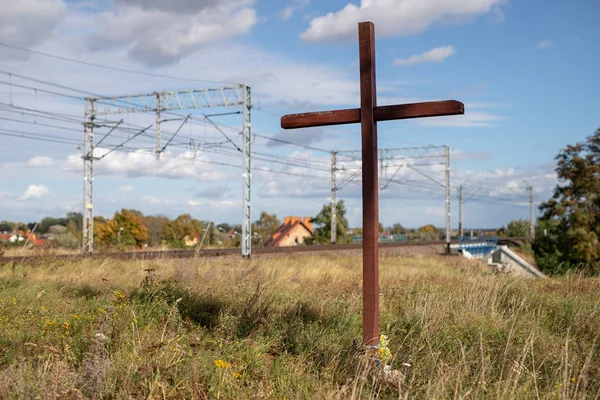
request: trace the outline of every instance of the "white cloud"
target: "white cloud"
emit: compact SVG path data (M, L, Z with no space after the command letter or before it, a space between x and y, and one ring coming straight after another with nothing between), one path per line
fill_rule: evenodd
M28 200L42 197L47 195L50 193L48 188L44 185L29 185L24 194L22 197L22 200Z
M459 1L437 0L361 0L360 6L351 3L346 5L342 10L312 19L308 29L300 35L303 40L308 41L344 40L356 37L358 21L372 21L376 26L377 36L407 35L419 33L425 30L435 23L444 22L462 22L480 15L492 12L498 15L498 6L506 2L505 0L463 0Z
M309 4L311 0L294 0L293 3L284 8L284 9L281 14L281 16L282 20L286 21L290 19L292 19L291 18L295 12L303 8Z
M394 61L394 65L401 66L406 66L413 65L421 63L438 63L442 62L447 58L455 54L455 48L452 46L446 46L434 48L422 54L414 55L404 59L398 59Z
M552 47L554 43L552 41L546 40L540 41L542 42L537 43L535 47L538 49L544 49Z
M26 164L29 167L48 167L53 166L57 163L56 162L55 160L49 157L45 156L37 156L28 160Z
M282 20L286 21L290 19L293 15L294 11L294 7L292 6L287 6L282 12L281 16Z
M446 211L445 208L437 207L426 207L425 210L425 214L431 216L442 216L446 215Z
M115 4L114 9L102 13L97 17L96 32L89 40L90 47L95 50L126 48L131 57L147 65L161 65L172 64L185 57L202 46L233 37L241 36L249 32L250 28L256 24L258 20L255 9L248 6L253 2L245 0L235 0L220 2L214 1L208 2L180 1L172 2L154 1L149 5L139 0L121 1Z
M473 151L455 150L451 149L450 152L451 158L453 161L460 160L489 160L493 158L491 152L487 151Z
M188 205L194 207L195 207L201 204L200 202L192 199L188 199L187 204Z
M61 0L21 0L15 1L10 0L6 1L2 1L0 5L2 9L0 13L0 41L18 46L29 47L39 44L43 42L52 35L67 10L66 4ZM26 58L27 54L10 53L13 57Z
M134 188L134 186L130 185L119 186L118 191L120 193L124 193L131 192Z
M503 119L503 117L483 111L470 111L466 105L465 108L465 114L453 116L446 116L422 119L415 121L416 124L423 126L446 127L488 127L495 126L497 121Z
M235 169L231 168L224 168L211 164L211 158L205 154L194 155L193 151L186 151L176 156L166 151L160 161L156 161L154 152L141 150L130 153L113 152L100 161L95 163L95 175L118 175L130 177L157 177L175 179L193 178L197 180L208 181L218 181L230 178ZM80 155L69 155L63 166L63 170L71 172L80 173L82 164ZM96 158L108 153L109 149L97 148Z

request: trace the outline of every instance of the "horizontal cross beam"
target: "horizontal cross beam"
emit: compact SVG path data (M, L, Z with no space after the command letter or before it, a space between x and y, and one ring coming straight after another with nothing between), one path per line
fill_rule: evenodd
M464 114L464 104L458 101L452 100L447 101L425 102L399 105L381 106L374 107L374 120L379 121L419 118L438 116L443 116ZM288 129L356 123L361 121L361 113L360 108L293 114L283 116L281 120L281 128Z

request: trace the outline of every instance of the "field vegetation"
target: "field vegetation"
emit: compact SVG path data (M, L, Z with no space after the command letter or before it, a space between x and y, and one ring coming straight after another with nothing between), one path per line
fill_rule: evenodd
M102 260L40 262L36 265L10 264L0 267L0 398L230 398L324 398L539 398L543 399L596 398L600 397L600 295L600 279L574 275L537 281L491 274L487 269L458 257L426 257L382 258L380 269L381 295L381 330L389 339L391 373L382 374L383 368L365 360L358 341L361 337L361 257L329 254L286 257L258 257L246 262L236 257L205 260L118 261Z

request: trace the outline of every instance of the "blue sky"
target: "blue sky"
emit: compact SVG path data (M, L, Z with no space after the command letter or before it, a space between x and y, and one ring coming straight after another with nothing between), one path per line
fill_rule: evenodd
M528 215L525 187L532 183L537 203L547 198L556 183L553 158L564 145L583 140L600 126L597 116L600 81L597 77L600 4L594 1L416 0L311 1L213 0L192 1L90 0L85 1L33 0L17 2L0 0L0 43L20 49L0 45L0 180L0 219L34 221L45 215L58 215L82 209L81 151L75 143L82 140L81 125L83 102L63 95L79 95L72 88L103 96L210 87L232 81L251 85L254 103L252 131L327 151L311 151L301 146L282 145L257 136L253 199L253 216L265 210L279 215L315 215L329 198L329 150L360 150L359 125L281 132L278 116L287 113L359 106L357 21L372 20L376 29L378 104L453 99L465 102L465 116L379 123L379 147L398 148L428 145L448 145L451 149L452 225L457 226L456 188L463 183L466 195L477 193L464 206L465 227L494 227ZM163 161L155 162L153 154L113 152L97 164L95 212L109 217L117 208L136 208L147 214L163 214L173 217L186 211L198 218L237 223L241 220L241 170L213 163L242 164L233 147L193 154L182 142L219 141L223 137L202 119L201 110L192 112L196 121L181 128L181 145L168 148ZM423 166L420 160L391 161L384 177L394 175L404 184L390 184L381 194L381 220L386 226L398 222L414 227L428 223L444 225L444 191L433 182L444 180L442 165ZM360 184L348 184L337 195L346 201L351 226L361 225ZM89 66L29 52L25 50L104 65L207 82L157 78ZM239 144L240 117L233 116L214 119ZM127 124L153 125L153 115L124 115ZM35 134L69 139L59 144L30 139ZM339 181L356 169L356 162L344 161ZM117 130L107 142L116 145L128 135ZM43 111L60 119L43 119L24 109ZM152 137L130 143L137 148L149 148ZM433 179L428 179L405 166L411 164ZM177 128L172 121L163 127L167 134Z

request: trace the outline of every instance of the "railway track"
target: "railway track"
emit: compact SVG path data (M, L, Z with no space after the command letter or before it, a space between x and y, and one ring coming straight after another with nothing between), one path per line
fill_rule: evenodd
M112 253L106 252L101 252L90 255L77 254L63 255L42 254L29 256L16 256L0 257L0 265L5 265L11 263L19 263L36 262L54 260L68 260L73 261L89 258L104 259L109 258L119 260L147 260L193 258L207 258L238 255L240 254L240 248L226 248L221 249L181 250L116 252ZM286 254L316 252L345 251L362 249L362 244L338 244L335 245L293 246L287 247L261 247L253 248L252 255L275 254ZM445 241L413 241L409 242L389 243L380 243L380 249L441 246L445 245ZM513 245L517 243L517 239L500 239L499 244ZM458 243L453 240L452 244Z

